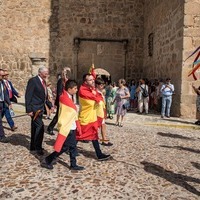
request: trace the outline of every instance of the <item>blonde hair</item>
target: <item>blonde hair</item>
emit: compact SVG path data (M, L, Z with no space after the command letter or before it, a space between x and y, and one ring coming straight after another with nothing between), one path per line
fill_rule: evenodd
M125 79L119 79L119 81L118 82L122 84L124 87L126 83Z

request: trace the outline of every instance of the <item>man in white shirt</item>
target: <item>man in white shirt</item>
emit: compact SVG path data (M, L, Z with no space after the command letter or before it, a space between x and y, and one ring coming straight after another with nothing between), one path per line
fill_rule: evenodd
M171 79L169 78L167 78L166 81L166 83L162 85L160 92L161 90L162 96L162 103L161 118L164 118L165 115L167 118L170 118L170 110L172 102L172 96L174 92L174 85L170 83Z

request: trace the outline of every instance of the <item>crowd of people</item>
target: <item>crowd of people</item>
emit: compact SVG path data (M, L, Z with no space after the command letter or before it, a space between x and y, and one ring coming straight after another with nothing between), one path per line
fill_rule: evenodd
M97 159L101 161L108 160L111 156L102 152L100 145L109 146L114 145L109 141L106 129L106 118L113 119L114 113L116 116L115 126L123 127L124 119L126 114L129 110L137 112L140 114L148 114L150 109L161 114L161 118L170 117L170 110L172 102L172 97L174 93L174 87L169 77L165 81L156 79L152 81L145 79L141 79L137 82L133 79L129 84L123 79L119 79L117 83L108 83L102 78L89 73L83 75L83 82L79 89L76 80L70 79L70 75L71 69L66 66L58 76L56 89L52 90L50 82L46 82L49 75L48 68L43 66L38 69L38 74L30 79L27 84L25 94L25 99L26 113L31 117L31 131L30 152L39 156L44 155L43 143L44 131L43 115L46 113L45 119L51 119L51 113L55 111L55 115L47 128L48 135L55 135L54 128L57 124L58 131L56 140L54 146L54 152L45 157L40 166L52 170L58 156L67 151L70 157L70 169L75 170L82 170L85 168L77 164L76 156L79 154L77 148L77 142L83 142L87 143L91 140ZM21 96L16 90L8 79L8 71L0 69L0 142L8 142L2 124L2 117L5 116L13 132L17 129L12 118L11 113L12 105L11 101L17 102L17 97ZM198 121L194 123L200 126L200 89L192 85L194 90L197 95L197 105ZM101 140L98 136L101 135ZM75 103L78 102L79 106Z
M127 109L125 110L138 112L140 114L148 114L150 109L154 112L158 113L159 111L161 114L162 118L166 117L170 118L170 110L172 102L172 97L175 93L174 92L174 85L170 83L171 79L167 78L165 82L161 78L159 82L157 78L156 80L151 81L146 80L148 79L140 79L137 83L134 79L129 83L124 80L123 80L122 84L125 89L127 94L129 93L130 94L130 98L127 96L124 98L128 100L127 101L123 103L126 108ZM118 82L118 86L117 88L116 83L111 83L113 84L109 84L106 88L106 96L107 108L108 118L112 119L114 114L116 110L117 105L114 105L113 102L114 98L116 101L117 97L116 95L120 90L122 86ZM118 121L117 119L117 123L118 125ZM123 92L123 90L120 91Z

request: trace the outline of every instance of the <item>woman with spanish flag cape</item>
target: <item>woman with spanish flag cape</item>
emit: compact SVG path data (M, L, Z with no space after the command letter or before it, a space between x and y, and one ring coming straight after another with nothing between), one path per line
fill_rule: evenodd
M104 160L108 159L111 155L106 155L101 152L98 140L98 130L97 111L98 105L101 99L97 94L97 92L95 88L94 79L93 75L92 75L88 73L83 76L83 83L80 88L79 93L79 98L80 108L79 119L81 127L82 134L81 135L77 135L76 138L78 141L81 140L88 140L92 141L98 160Z
M76 106L73 101L72 99L72 95L74 95L77 91L77 83L73 80L68 80L65 85L65 89L61 95L60 94L59 103L58 124L58 130L59 130L57 138L55 143L54 146L55 151L45 158L45 159L41 164L42 167L49 169L53 169L53 165L52 164L53 160L54 160L63 153L69 150L70 156L70 168L74 170L83 170L84 168L76 164L76 153L77 155L76 146L76 129L78 129L80 135L81 133L80 126L78 120L78 115Z

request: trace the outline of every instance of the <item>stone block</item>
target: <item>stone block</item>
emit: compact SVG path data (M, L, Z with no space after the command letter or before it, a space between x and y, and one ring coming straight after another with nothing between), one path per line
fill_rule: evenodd
M42 58L46 58L44 53L38 52L30 52L28 56L32 59Z
M200 11L200 2L188 1L190 2L185 3L185 7L184 11L186 15L190 14L191 15L199 15Z
M184 20L184 25L187 26L194 26L194 19L192 15L185 15Z
M193 43L193 38L191 37L184 37L183 40L183 49L193 49L194 48Z

